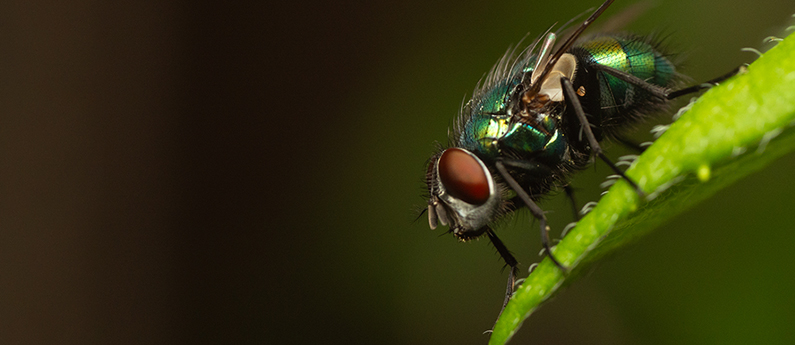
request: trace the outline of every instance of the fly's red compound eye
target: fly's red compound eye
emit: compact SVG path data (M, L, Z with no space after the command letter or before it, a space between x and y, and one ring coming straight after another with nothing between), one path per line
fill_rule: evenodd
M490 194L488 177L477 159L462 149L455 148L451 148L444 151L438 162L439 178L449 194L454 197L470 204L479 205L486 203Z

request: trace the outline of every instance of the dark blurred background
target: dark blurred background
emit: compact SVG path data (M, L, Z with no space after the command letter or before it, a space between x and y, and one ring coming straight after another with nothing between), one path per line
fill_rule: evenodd
M229 3L154 1L123 3L78 0L67 2L16 1L0 3L0 198L0 344L281 344L286 343L483 344L500 306L507 272L488 240L460 244L441 230L429 231L425 217L414 221L421 198L424 163L446 132L463 98L506 49L530 32L532 37L599 4L599 0L468 2L452 4L448 1ZM608 259L533 315L525 324L514 343L576 344L795 343L795 256L792 252L795 156L791 155L695 207L633 246ZM728 1L660 0L626 28L641 33L664 32L672 49L686 57L683 72L699 82L717 76L755 57L740 47L764 48L763 37L781 33L795 7L791 0ZM525 267L538 260L539 240L528 214L522 212L497 230ZM574 179L582 202L597 199L607 168L599 164ZM544 203L556 234L572 219L564 199L555 197ZM619 0L599 21L603 23L632 3ZM668 123L671 114L663 114L656 123ZM614 145L610 155L627 153ZM635 137L648 140L645 127Z

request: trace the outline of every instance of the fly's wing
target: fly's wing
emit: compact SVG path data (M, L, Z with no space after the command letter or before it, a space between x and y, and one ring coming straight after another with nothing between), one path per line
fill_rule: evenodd
M651 1L645 0L630 5L623 9L619 13L612 16L607 20L601 22L600 24L594 25L590 32L595 34L612 33L622 31L627 26L636 20L647 11L655 5ZM565 42L577 27L569 27L570 24L589 12L593 11L593 7L576 16L570 20L554 33L563 38L559 43ZM557 45L555 48L560 49Z
M633 22L639 17L653 6L653 2L646 0L648 1L641 1L628 6L619 13L613 16L608 20L602 22L601 26L595 27L594 32L603 33L617 32L624 29L628 25Z

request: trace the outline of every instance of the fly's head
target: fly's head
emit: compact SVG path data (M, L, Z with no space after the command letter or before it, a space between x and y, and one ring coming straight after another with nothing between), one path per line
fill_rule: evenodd
M495 219L502 203L502 198L492 175L482 160L472 153L462 148L449 148L434 156L430 161L426 175L426 181L430 196L428 202L428 213L430 228L434 229L439 225L449 225L451 233L461 240L468 240L480 236L487 228L488 223Z

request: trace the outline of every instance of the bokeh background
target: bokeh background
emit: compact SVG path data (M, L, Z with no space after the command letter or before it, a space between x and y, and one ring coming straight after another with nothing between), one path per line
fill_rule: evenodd
M0 3L0 214L0 344L351 344L483 344L499 309L507 271L486 239L463 244L439 230L429 231L425 218L414 221L420 206L424 165L437 141L446 141L446 131L465 95L511 44L599 5L599 1L490 1L292 2L288 3L143 1L130 3L79 0L67 2L21 1ZM795 266L793 217L795 156L790 155L681 215L632 246L607 259L528 319L513 343L574 344L795 343ZM795 8L792 0L725 1L673 0L655 3L626 28L639 33L662 32L685 63L682 71L697 81L710 79L754 58L740 47L766 48L761 39L782 32ZM529 215L522 211L497 230L525 267L538 260L539 237ZM574 179L581 203L597 199L607 168L599 163ZM558 195L543 203L557 234L571 218L566 201ZM632 3L619 0L599 21L603 23ZM608 146L613 157L626 153L621 147ZM649 139L646 127L638 130L635 139ZM662 114L655 123L670 122L670 114Z

